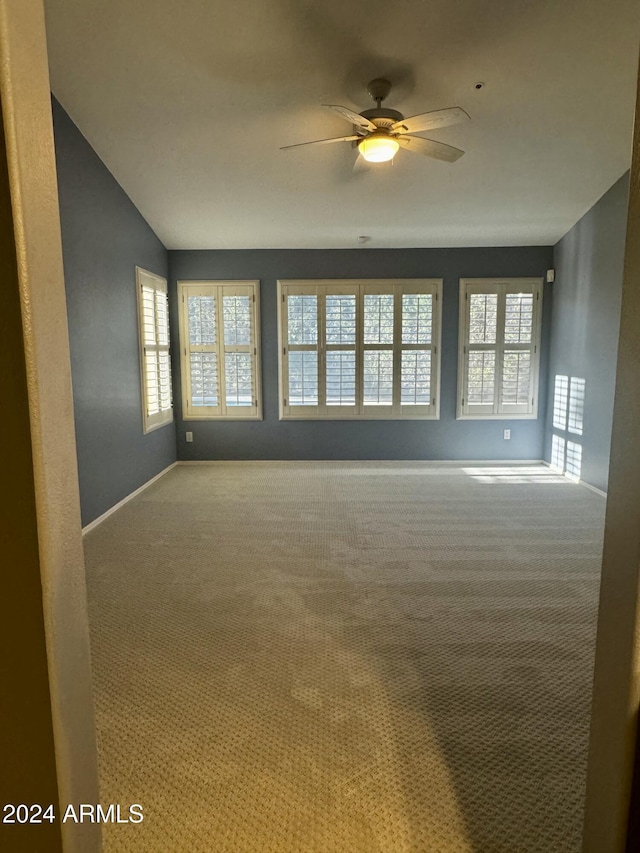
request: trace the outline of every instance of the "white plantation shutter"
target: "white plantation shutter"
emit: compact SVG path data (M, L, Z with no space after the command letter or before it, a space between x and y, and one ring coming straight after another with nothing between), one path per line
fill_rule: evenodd
M318 295L310 290L306 293L297 294L293 293L287 299L287 316L285 320L287 332L288 369L287 394L291 406L313 407L317 412L319 383L318 379Z
M363 300L363 407L370 412L374 410L369 407L393 407L394 369L395 296L391 287L387 285L386 292L371 292L374 288L365 289Z
M458 417L536 417L537 397L542 283L542 279L521 279L499 280L468 279L461 281L460 341Z
M173 420L169 340L168 299L166 280L140 268L136 268L136 283L138 299L140 351L143 418L143 428L146 433Z
M402 354L401 371L402 380L401 391L401 401L403 405L417 406L421 405L429 406L431 391L431 350L418 349L420 350L403 350Z
M324 306L324 364L323 375L320 379L320 387L324 392L326 408L325 413L332 407L339 407L341 415L356 414L356 307L357 293L350 287L331 286L324 288L324 299L321 303L321 313Z
M501 411L507 413L523 410L528 413L533 406L532 389L532 373L533 321L535 293L531 292L508 292L504 293L504 344L500 401Z
M434 345L434 321L436 293L406 292L402 292L402 312L401 325L402 329L401 386L401 402L402 406L428 407L435 404L435 393L432 372L432 366L435 360L436 349Z
M498 297L496 293L472 293L467 293L468 327L467 368L466 373L467 386L466 401L468 407L474 407L477 412L483 406L483 411L488 413L493 411L496 387L496 361Z
M259 371L259 327L258 282L178 282L179 297L184 418L191 420L216 418L247 419L261 418Z
M438 417L438 351L441 280L385 280L363 281L341 280L334 281L280 282L279 289L281 416L285 418L410 418Z

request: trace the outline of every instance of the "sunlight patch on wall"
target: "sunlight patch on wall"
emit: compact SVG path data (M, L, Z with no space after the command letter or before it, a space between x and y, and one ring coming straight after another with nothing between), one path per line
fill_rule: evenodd
M569 432L579 435L583 435L584 404L585 396L585 387L586 383L584 379L571 377L568 406L567 428Z
M565 470L566 476L572 479L579 480L580 478L582 461L582 446L575 442L568 441L566 445L566 465Z
M560 430L566 430L567 424L568 386L568 376L560 375L556 375L555 379L554 394L553 417L553 428Z
M553 419L553 427L556 432L552 435L551 458L550 463L552 468L574 480L580 480L582 465L582 445L574 440L569 440L569 432L572 438L576 435L582 436L584 429L584 410L586 386L586 379L556 374L554 386ZM563 432L565 437L556 433Z
M564 472L565 456L565 439L553 434L552 439L551 464L553 468L561 472Z

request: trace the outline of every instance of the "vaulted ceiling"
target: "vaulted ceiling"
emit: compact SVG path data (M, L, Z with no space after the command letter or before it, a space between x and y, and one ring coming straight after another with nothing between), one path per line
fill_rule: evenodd
M235 0L45 0L52 90L167 248L356 247L361 234L374 247L525 245L554 244L629 166L640 27L640 3L632 0ZM352 171L356 153L348 142L281 151L279 146L351 133L351 126L320 104L339 103L358 111L374 106L365 89L368 80L385 75L394 84L386 105L409 115L456 105L470 113L471 122L422 134L466 150L465 156L452 165L400 150L392 165L377 165L362 173Z

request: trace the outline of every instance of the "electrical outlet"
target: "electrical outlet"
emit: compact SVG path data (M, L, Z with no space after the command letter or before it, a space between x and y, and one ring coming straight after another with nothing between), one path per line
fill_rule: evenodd
M193 432L189 431L187 431L186 434L186 442L191 443L193 442Z
M510 440L511 436L511 430L509 429L504 429L504 431L503 436L504 440Z

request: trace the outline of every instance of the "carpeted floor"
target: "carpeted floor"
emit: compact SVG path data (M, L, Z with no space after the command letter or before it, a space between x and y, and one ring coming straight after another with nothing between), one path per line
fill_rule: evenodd
M231 462L177 467L85 537L85 543L103 803L143 804L144 822L105 827L106 853L306 853L404 853L411 850L432 853L578 853L580 843L604 500L581 486L560 479L544 467L460 468L430 463Z

